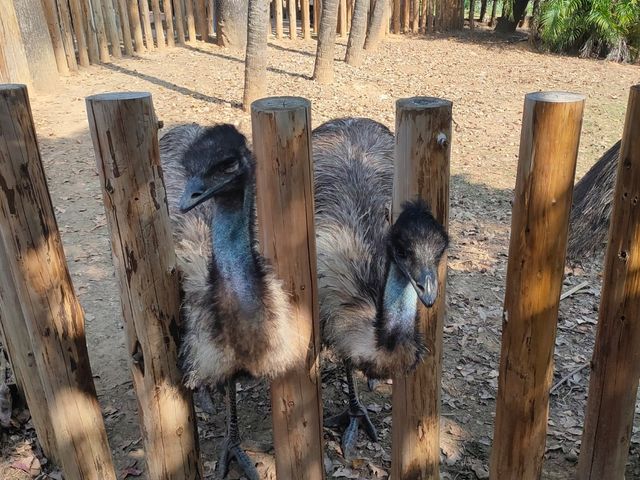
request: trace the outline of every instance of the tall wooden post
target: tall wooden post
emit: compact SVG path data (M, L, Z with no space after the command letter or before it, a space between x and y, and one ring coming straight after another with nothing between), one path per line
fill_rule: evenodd
M12 367L18 384L23 390L38 439L47 458L59 463L59 458L55 442L55 437L51 419L51 407L48 403L36 364L29 334L16 289L11 274L7 252L0 240L0 329L5 348L8 352Z
M620 154L610 227L595 349L591 366L590 386L578 467L579 480L614 479L623 479L628 456L640 370L640 263L640 113L640 85L631 87Z
M314 0L314 4L313 6L314 10L313 29L316 36L319 34L319 29L321 10L321 0Z
M273 0L275 9L275 37L280 40L283 36L283 9L282 0Z
M252 104L253 143L257 162L257 208L261 248L264 254L273 264L277 274L291 295L293 309L291 338L309 345L307 361L303 368L274 381L271 390L277 477L283 479L319 480L324 478L322 438L322 411L319 369L319 320L314 223L313 173L311 150L311 106L308 100L296 97L274 97L258 100Z
M193 406L190 393L182 384L177 362L178 325L180 312L179 283L163 178L161 171L157 133L157 124L150 93L123 93L95 95L86 99L89 123L102 188L106 214L111 234L113 257L119 285L134 387L140 407L141 428L150 478L166 480L202 479L199 465L198 444Z
M345 37L347 34L347 0L339 0L338 17L338 33L341 37Z
M73 36L73 31L71 17L68 2L61 0L57 0L57 9L59 17L63 43L68 66L71 71L78 71L78 65L75 52L75 48Z
M165 38L162 20L162 13L160 9L160 5L159 0L151 0L151 4L154 18L154 26L156 37L156 42L158 50L163 50L165 47ZM110 0L103 0L108 1Z
M171 0L164 0L163 5L166 27L166 41L168 47L175 47L175 31L173 21L173 13L172 4Z
M132 39L131 24L129 18L129 10L127 4L127 0L117 0L118 8L118 12L120 20L120 24L122 31L123 43L125 55L129 56L133 55L133 44Z
M91 0L92 9L96 27L96 34L98 46L100 62L105 63L110 62L110 57L104 17L103 11L102 2L107 0Z
M291 40L297 39L297 0L287 0L288 7L289 19L289 35Z
M201 37L202 42L208 42L208 35L209 31L207 22L206 1L204 0L195 0L195 16L196 28L197 32Z
M48 29L51 39L55 57L57 67L60 74L65 75L69 75L69 68L67 63L61 31L57 15L57 10L55 0L42 0L43 7ZM8 11L4 6L3 11Z
M176 25L177 41L179 45L184 45L186 41L184 17L183 4L182 0L175 0L174 6Z
M446 261L444 257L439 268L438 297L434 306L428 309L420 304L418 314L419 328L424 337L429 350L423 362L410 375L394 378L393 390L392 457L392 478L400 480L407 479L439 479L439 428L443 322L445 313ZM417 198L423 198L430 207L435 218L447 229L449 213L449 180L452 125L452 102L443 99L427 97L417 97L398 100L396 104L396 165L394 175L392 210L395 218L401 211L402 202Z
M301 10L301 23L302 33L303 39L308 40L312 39L311 38L310 11L310 0L300 0Z
M149 6L147 0L139 0L139 9L141 14L142 20L142 25L144 30L144 34L145 42L147 50L154 50L155 48L153 33L151 25L150 14Z
M192 43L196 41L196 29L195 24L194 9L193 0L185 0L185 13L187 21L188 41Z
M136 53L140 54L145 52L145 48L143 39L142 26L140 19L140 13L138 4L138 0L126 0L128 8L128 14L130 22L134 44L134 48Z
M0 0L0 9L3 13L0 17L0 83L19 82L31 84L32 81L28 66L26 54L13 2L13 0Z
M85 67L90 65L87 42L85 31L82 8L80 0L69 0L69 4L71 11L74 34L76 40L78 53L78 62L80 66Z
M4 249L9 271L25 321L50 414L58 455L67 480L116 480L114 469L93 381L85 339L83 311L75 295L66 263L40 157L26 89L23 85L5 85L0 88L0 170L0 248Z
M553 374L553 355L558 311L565 261L568 225L585 96L569 93L539 92L528 94L525 98L518 167L514 198L503 320L502 345L493 446L491 456L491 475L492 479L515 478L526 480L540 479L546 437L549 392Z
M81 0L81 9L83 25L86 37L86 41L89 59L90 64L95 64L100 62L98 41L97 36L97 28L92 13L91 0Z

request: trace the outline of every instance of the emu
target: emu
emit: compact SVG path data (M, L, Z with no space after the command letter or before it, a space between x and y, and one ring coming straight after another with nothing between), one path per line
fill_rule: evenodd
M236 380L242 376L274 378L303 361L307 347L290 335L290 306L282 285L257 250L255 231L255 160L247 146L245 137L232 126L223 124L205 128L195 124L176 126L160 139L160 151L167 190L167 197L181 278L183 330L181 356L186 386L193 389L215 387L226 388L227 431L218 466L221 477L226 477L231 459L235 459L247 477L252 480L259 478L255 465L241 448L236 409Z
M389 378L412 370L426 353L426 347L415 322L418 300L428 307L433 305L437 297L438 265L448 245L448 238L443 228L434 218L424 202L417 200L406 203L394 224L390 225L390 207L392 194L394 135L383 125L370 119L346 118L326 122L312 133L315 186L316 220L321 330L324 344L332 349L343 359L349 393L349 405L345 412L327 420L327 426L345 426L342 441L344 458L351 457L361 425L372 441L377 441L377 432L359 399L352 370L359 369L370 379Z

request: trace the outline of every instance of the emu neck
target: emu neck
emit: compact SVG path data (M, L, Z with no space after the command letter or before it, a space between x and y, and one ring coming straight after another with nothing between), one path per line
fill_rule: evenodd
M253 191L248 185L243 192L239 192L216 199L214 213L211 227L213 262L216 273L216 285L223 290L226 305L233 310L249 312L254 311L259 307L260 291L260 279L258 273L256 254L252 246L253 242Z
M417 311L417 304L418 298L415 290L408 279L393 262L389 262L386 280L379 314L380 318L381 341L389 348L393 348L397 342L402 342L409 339L413 339L415 335L415 319Z

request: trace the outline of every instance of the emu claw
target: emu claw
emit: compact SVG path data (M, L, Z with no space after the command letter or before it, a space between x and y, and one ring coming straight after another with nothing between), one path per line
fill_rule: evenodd
M232 443L228 438L224 442L217 468L218 474L218 479L222 480L227 476L231 460L235 458L237 463L244 475L248 480L260 480L260 477L255 467L255 464L238 443Z
M338 415L331 417L325 421L325 425L330 428L335 427L346 427L343 432L342 439L342 445L343 455L348 461L351 457L357 441L359 427L363 427L365 432L372 442L377 442L377 432L375 427L372 423L365 408L361 404L357 408L353 409L350 408Z

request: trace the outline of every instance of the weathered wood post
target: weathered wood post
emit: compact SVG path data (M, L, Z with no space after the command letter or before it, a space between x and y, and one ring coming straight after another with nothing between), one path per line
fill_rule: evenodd
M287 0L288 7L289 21L289 35L291 40L297 40L297 0Z
M595 349L591 366L590 386L578 467L579 480L614 479L623 479L628 456L640 370L640 263L640 85L631 87L618 166L601 299Z
M140 18L140 12L137 0L126 0L128 8L128 12L134 44L134 48L136 53L140 54L145 52L145 48L143 39L142 26Z
M282 0L274 0L275 16L275 37L280 40L283 36L283 7Z
M58 72L63 75L69 75L69 67L67 63L61 31L57 15L57 9L55 4L55 0L43 0L42 2L44 13L54 52ZM3 9L4 12L8 11Z
M143 26L145 42L147 50L154 50L155 46L153 36L153 31L151 26L150 13L149 6L147 0L139 0L139 8L142 19L142 26Z
M540 479L547 428L549 391L553 375L553 356L558 310L564 270L569 217L584 105L584 96L570 93L539 92L526 95L525 99L513 209L503 317L502 344L494 437L490 466L492 479Z
M124 51L126 56L133 56L133 45L132 38L131 25L129 17L129 10L125 0L117 0L118 12L122 34Z
M310 345L305 367L273 382L271 388L277 478L285 480L303 479L316 480L324 478L322 438L322 411L319 369L319 320L314 223L313 175L311 149L311 106L308 100L296 97L275 97L258 100L252 104L253 147L257 160L257 209L262 253L273 263L277 275L291 294L294 314L291 341L302 341Z
M191 395L182 384L177 362L177 350L180 301L178 275L164 184L161 171L156 120L150 93L97 94L86 99L89 124L95 152L111 239L115 267L119 285L135 392L138 399L149 479L202 479L199 463L197 432Z
M394 378L393 391L392 456L392 479L439 479L439 428L443 322L445 312L446 258L442 259L439 269L438 299L430 310L419 304L419 326L429 350L424 360L411 375ZM443 99L427 97L399 99L396 104L396 137L394 182L392 208L394 217L399 215L403 201L418 198L424 199L430 207L435 218L447 229L449 213L449 180L452 125L452 102Z
M29 334L18 295L11 275L10 266L6 251L0 242L0 329L2 333L3 345L7 351L17 383L24 393L38 439L47 458L59 463L53 428L50 415L51 409L46 397L37 367Z
M84 332L84 314L73 289L65 258L41 161L26 88L22 85L5 85L0 88L0 219L0 246L4 251L13 285L5 285L5 291L15 288L30 340L48 406L60 463L68 480L116 480L113 465L90 367Z
M193 0L185 0L185 13L187 24L188 36L188 40L191 44L196 41L196 30L194 12L194 7Z
M183 0L177 0L174 4L175 17L176 25L177 41L179 45L184 45L186 41L185 32L185 27L183 5Z
M166 39L168 47L175 47L175 32L173 20L173 13L172 4L171 0L164 0L163 5L166 27Z
M151 5L153 13L154 18L154 22L153 27L155 29L156 39L156 45L159 50L163 50L166 46L165 41L165 37L163 25L162 20L162 13L160 7L160 0L151 0Z
M0 17L0 83L19 82L26 83L31 85L32 79L28 66L27 58L23 41L19 26L15 8L12 0L0 0L0 9L3 13Z
M301 0L301 26L303 39L308 40L312 39L311 38L310 12L310 0Z

